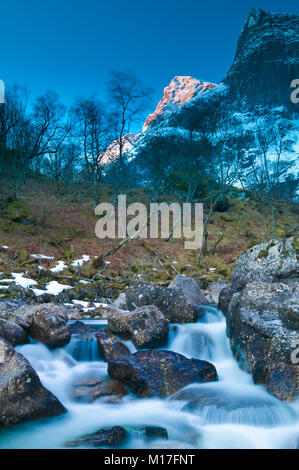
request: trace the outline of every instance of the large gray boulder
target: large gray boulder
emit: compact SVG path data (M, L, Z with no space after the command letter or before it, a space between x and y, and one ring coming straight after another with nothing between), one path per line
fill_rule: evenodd
M171 289L149 284L145 284L137 286L131 286L126 289L126 296L128 308L132 311L138 307L146 305L155 305L171 323L179 323L196 322L199 316L203 315L204 311L197 305L191 302L190 298L177 289Z
M50 303L27 306L23 306L13 312L13 318L20 319L28 324L27 333L33 338L47 345L48 347L53 348L65 346L70 341L71 333L68 321L67 309L63 306Z
M222 290L219 296L218 306L226 315L231 298L234 293L240 292L244 288L248 282L260 281L265 282L275 282L292 283L294 279L298 278L299 272L299 265L294 244L294 237L286 239L273 240L253 246L237 259L232 274L231 283Z
M52 417L63 413L66 411L63 406L53 394L43 387L38 376L29 363L21 354L17 353L13 347L7 342L0 338L0 407L1 411L0 416L0 426L7 426L32 420L39 418Z
M132 392L142 397L159 396L164 397L169 396L187 385L191 383L201 383L217 380L217 373L215 367L210 362L194 359L190 359L180 354L169 351L157 350L147 350L145 351L139 351L129 356L108 363L108 373L111 378L119 381L130 388Z
M299 293L299 282L294 282L290 285L283 283L270 283L258 281L250 283L240 292L234 294L228 308L227 315L227 330L231 343L232 350L242 368L252 373L253 379L257 383L266 385L269 392L282 400L292 400L299 396L299 369L298 364L299 326L298 315Z
M169 327L168 322L158 308L152 305L146 305L129 312L111 314L108 319L108 324L111 331L125 336L132 340L134 344L137 348L153 348L160 347L166 344L168 337Z
M294 238L277 240L274 239L267 242L256 245L251 248L238 258L235 264L232 275L232 285L236 282L242 282L246 283L255 281L272 282L283 280L285 282L290 279L298 277L299 273L299 265L294 244Z
M205 305L209 304L209 303L202 290L200 286L200 281L197 281L190 277L183 275L177 275L172 281L169 285L168 288L177 290L188 298L193 303L199 305Z

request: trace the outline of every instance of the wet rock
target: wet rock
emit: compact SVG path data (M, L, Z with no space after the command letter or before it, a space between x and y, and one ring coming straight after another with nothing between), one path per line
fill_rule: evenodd
M177 322L181 323L192 322L196 322L199 316L203 315L204 311L192 302L191 302L189 298L179 291L175 289L163 288L155 285L147 284L136 286L129 286L126 290L127 305L131 311L140 306L149 305L155 305L171 323Z
M93 326L88 325L81 321L74 321L74 322L70 324L70 328L71 334L82 334L96 332L97 330L98 329L91 327Z
M168 440L168 433L166 429L161 427L151 426L143 426L145 427L141 428L141 431L144 431L146 438L151 439L158 439L156 438L164 439Z
M70 327L67 323L68 318L65 307L56 305L51 303L49 304L45 304L33 306L24 306L14 312L14 316L22 318L29 326L27 331L30 336L52 348L65 346L70 341L71 335Z
M218 308L226 315L228 311L229 304L233 296L233 294L239 292L245 287L246 283L246 282L241 280L239 281L235 281L233 285L231 284L230 284L221 290L219 295L218 304Z
M299 374L296 353L296 347L299 343L299 333L297 324L290 317L290 305L298 303L299 281L289 285L282 283L253 282L248 284L240 293L235 293L229 305L227 316L227 330L231 343L232 351L242 367L252 373L255 382L266 386L270 393L283 400L292 400L299 396Z
M126 345L124 344L114 336L110 334L106 331L104 329L100 329L96 335L100 352L104 360L111 361L115 359L119 359L128 355L130 355L130 352Z
M66 447L117 447L122 445L125 441L127 437L127 433L125 429L119 426L114 426L116 427L101 429L95 433L84 436L76 440L71 441L65 444Z
M224 290L227 286L228 288L228 283L223 280L219 279L219 280L211 282L208 287L208 291L207 298L211 303L218 304L219 300L220 292Z
M108 363L108 373L111 378L118 380L125 385L129 386L132 392L142 397L155 396L159 396L163 397L171 395L188 384L195 382L205 382L213 380L217 380L217 373L215 367L208 362L194 359L188 359L184 356L170 351L151 350L139 351L131 355L121 359L112 361Z
M193 303L199 305L205 305L209 304L209 303L202 290L200 286L200 281L197 281L190 277L186 277L185 275L177 275L169 285L168 287L176 290L186 296Z
M126 336L133 341L134 345L138 348L155 348L160 347L166 344L168 337L169 327L168 322L156 306L147 305L147 306L140 307L130 312L127 312L111 314L108 319L108 324L111 331Z
M90 377L86 377L79 380L73 385L72 397L77 400L83 401L92 402L99 399L105 399L109 401L112 399L119 399L128 394L125 386L118 381L105 378L101 377Z
M10 344L0 338L0 407L1 411L0 416L0 426L7 426L31 420L59 415L66 411L63 406L53 394L43 387L38 376L29 363L21 354L17 353Z
M1 319L0 320L0 337L2 337L13 346L25 344L29 342L29 339L24 329L20 326L7 320Z

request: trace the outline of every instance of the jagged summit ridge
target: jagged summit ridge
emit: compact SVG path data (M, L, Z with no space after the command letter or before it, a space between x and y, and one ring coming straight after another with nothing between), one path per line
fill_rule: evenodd
M290 99L290 83L299 74L299 15L293 14L274 14L266 12L259 8L255 8L250 11L238 41L237 49L233 63L223 82L228 85L233 98L238 99L245 97L249 104L259 105L263 104L292 107Z
M213 83L198 80L189 76L177 76L173 78L168 86L164 88L163 95L157 106L155 111L146 118L143 128L143 132L149 127L150 123L156 119L166 111L170 111L179 106L187 102L195 96L216 87L217 85Z

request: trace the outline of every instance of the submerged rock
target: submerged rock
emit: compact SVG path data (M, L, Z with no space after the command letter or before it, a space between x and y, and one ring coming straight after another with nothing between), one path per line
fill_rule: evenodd
M131 354L126 345L124 344L114 336L110 334L106 331L104 329L100 329L96 335L100 352L104 360L109 361L121 358Z
M43 304L35 306L24 306L14 312L14 317L19 317L27 323L28 323L28 334L33 338L43 343L52 348L65 346L70 341L71 335L70 327L67 322L68 318L67 311L65 307L49 303L50 304Z
M117 401L116 399L122 398L123 396L127 395L127 390L125 386L118 381L109 379L102 377L93 376L89 377L85 377L80 380L78 380L73 384L72 397L77 400L83 401L92 402L99 399L105 399L110 402Z
M65 446L68 447L117 447L123 444L127 437L127 432L123 427L119 426L115 426L111 428L105 428L100 430L95 433L87 435L75 440L66 443Z
M147 439L158 439L156 438L164 439L168 440L168 434L167 429L161 427L153 426L145 426L141 428L142 429L140 430L144 432Z
M186 277L185 275L177 275L169 285L168 288L174 289L186 296L193 303L198 305L202 304L205 305L209 304L209 303L202 290L200 286L200 281L197 281L190 277Z
M131 339L137 348L153 348L160 347L166 344L168 337L169 328L168 323L163 314L154 306L149 305L147 306L140 307L130 312L124 313L116 313L109 316L108 323L110 330L118 334L122 334Z
M40 418L56 416L66 412L64 407L53 394L43 387L38 376L29 363L22 355L16 352L12 346L0 338L0 407L1 411L0 416L0 426L7 426Z
M143 397L154 396L159 396L163 397L171 395L188 384L195 382L205 382L217 380L217 373L215 368L210 362L193 359L189 359L182 355L169 351L151 350L139 351L131 355L121 359L112 361L108 363L108 373L111 378L118 380L129 387L133 393Z
M199 306L195 304L184 294L176 289L165 288L149 284L143 284L145 285L131 286L126 289L127 305L131 311L140 306L149 305L155 305L171 323L177 322L181 323L196 322L199 316L203 315L204 311Z
M25 344L29 342L29 339L25 331L22 327L15 323L0 318L0 337L4 338L7 341L13 346Z

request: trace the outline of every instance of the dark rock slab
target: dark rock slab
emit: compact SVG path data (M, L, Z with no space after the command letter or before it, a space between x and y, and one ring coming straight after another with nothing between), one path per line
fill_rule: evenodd
M159 396L163 397L171 395L188 384L195 382L204 382L217 380L217 373L215 367L207 361L202 361L194 359L189 359L182 355L169 351L151 350L139 351L131 355L121 359L112 361L108 363L108 373L111 378L118 380L125 385L129 386L132 392L142 397L155 396Z

